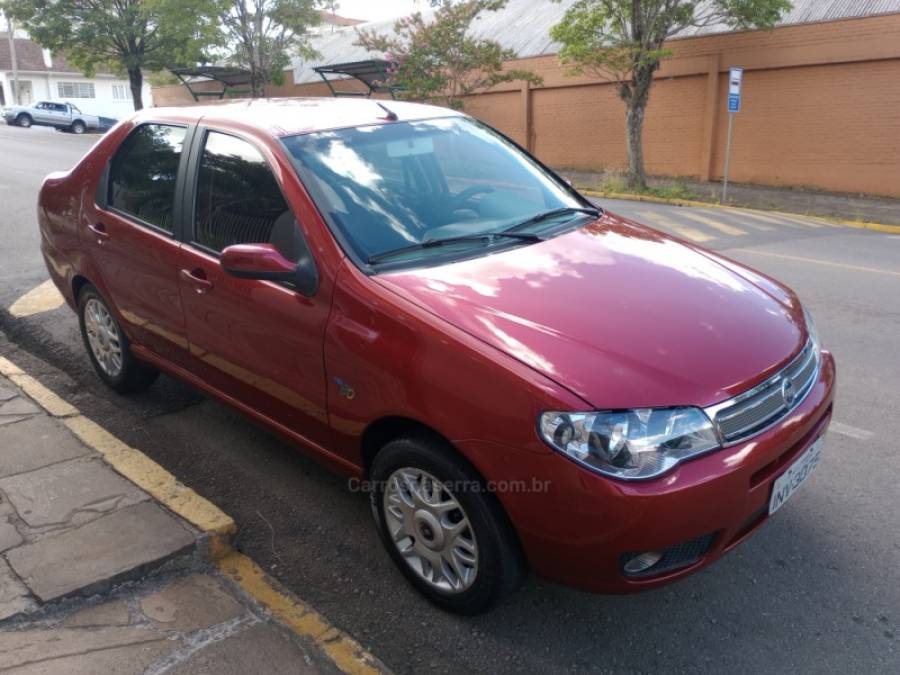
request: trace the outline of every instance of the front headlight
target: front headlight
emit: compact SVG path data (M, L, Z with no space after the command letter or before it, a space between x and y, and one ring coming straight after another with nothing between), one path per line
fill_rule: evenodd
M617 412L545 412L539 418L539 430L542 437L550 446L596 472L617 478L635 480L657 477L689 458L719 447L720 442L711 422L704 412L693 407L662 409L639 409Z

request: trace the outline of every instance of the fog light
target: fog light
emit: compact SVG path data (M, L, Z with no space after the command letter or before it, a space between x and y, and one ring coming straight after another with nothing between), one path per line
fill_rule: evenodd
M658 563L662 557L662 553L653 551L649 551L637 555L624 564L623 571L628 575L637 575L645 572Z

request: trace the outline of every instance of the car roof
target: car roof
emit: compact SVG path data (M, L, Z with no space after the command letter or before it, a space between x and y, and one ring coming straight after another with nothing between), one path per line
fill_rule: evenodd
M252 127L279 137L333 129L381 123L387 119L388 113L382 105L395 115L399 121L404 121L453 116L462 117L462 113L448 108L400 101L352 98L308 97L296 98L252 99L195 106L145 109L135 117L136 122L153 120L160 121L166 120L201 123L213 125Z

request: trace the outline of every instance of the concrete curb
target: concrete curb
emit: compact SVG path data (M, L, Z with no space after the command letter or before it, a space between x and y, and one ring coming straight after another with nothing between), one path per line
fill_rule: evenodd
M232 543L237 527L233 519L211 502L179 482L175 476L141 452L129 446L101 426L86 417L75 407L57 395L5 357L0 356L0 375L7 377L51 416L61 422L85 445L99 453L111 467L167 508L199 530L207 539L207 554L224 576L269 611L281 623L298 635L310 641L326 655L342 672L354 675L371 675L392 672L350 636L334 626L310 606L282 587L249 558L233 550Z
M336 627L307 604L283 588L248 557L234 551L215 562L223 575L262 605L277 619L295 633L310 640L331 659L342 672L354 675L371 675L390 672L385 665L367 651L354 639Z
M4 357L0 357L0 375L6 376L53 417L58 419L87 446L97 451L112 468L138 486L163 505L199 530L207 537L209 556L214 560L228 553L231 549L230 540L237 530L234 520L213 504L189 488L178 482L175 476L137 450L128 446L97 424L82 415L78 409L65 401Z
M581 193L588 196L603 198L664 204L668 205L738 210L762 211L768 213L790 217L807 217L818 218L839 225L894 234L900 234L900 225L883 224L824 217L785 212L767 209L756 209L749 207L737 207L718 203L676 198L667 198L650 195L630 193L609 192L578 188Z

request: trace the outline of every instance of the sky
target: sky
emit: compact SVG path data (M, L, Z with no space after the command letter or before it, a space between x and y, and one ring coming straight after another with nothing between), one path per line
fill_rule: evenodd
M335 0L337 5L337 14L350 18L375 21L394 18L408 15L414 11L428 9L430 6L428 0Z

